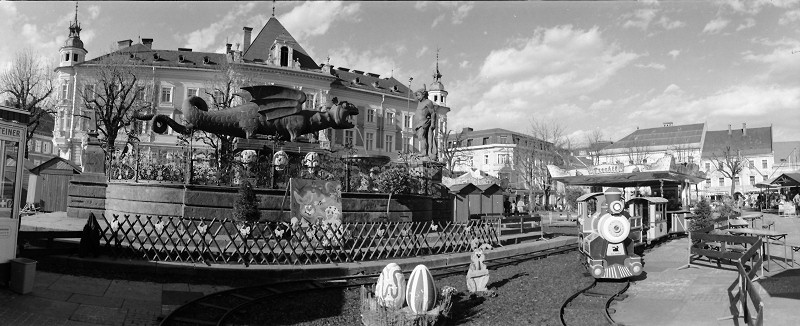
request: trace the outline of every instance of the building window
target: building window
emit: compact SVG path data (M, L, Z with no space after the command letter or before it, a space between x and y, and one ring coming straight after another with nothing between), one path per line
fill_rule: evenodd
M706 162L708 163L705 163L705 170L706 172L710 172L711 168L710 167L710 163Z
M749 164L749 168L753 169L754 167L755 169L755 164L753 160L748 160Z
M507 144L508 142L508 137L504 135L503 136L499 136L499 143L502 144Z
M472 146L472 139L468 139L467 142L467 147Z
M69 61L70 55L71 54L67 53L66 52L64 61Z
M762 167L763 169L767 169L768 168L767 164L767 160L765 159L763 160L762 161Z
M725 179L721 177L719 179L718 177L719 185L720 186L724 186L725 184Z
M69 86L68 82L64 82L61 86L60 98L63 100L67 100L68 99L69 91Z
M486 145L489 144L489 137L484 137L482 140L482 145Z
M392 152L394 149L394 145L393 147L394 142L393 137L392 135L385 135L385 145L384 147L386 152Z
M405 115L404 118L404 128L412 128L412 116L408 115Z
M78 54L73 53L72 56L73 61L77 62L78 60Z
M366 150L373 150L373 146L374 134L370 132L367 132L365 136L365 143Z
M367 122L373 123L374 121L375 114L375 110L373 109L368 109L367 112Z
M738 184L740 183L740 179L737 175L737 177L734 177L734 184Z
M484 164L487 164L488 166L489 162L489 155L487 154L485 155L484 156Z
M706 186L711 186L711 180L712 179L708 178L704 181L706 182Z
M688 156L688 162L689 164L693 164L693 156Z
M504 165L509 163L509 154L498 154L498 164Z
M38 153L38 152L42 152L42 147L41 149L42 143L40 140L35 140L34 145L35 143L34 149L35 147L34 151Z
M346 144L355 145L354 140L354 131L350 130L345 130L344 135L344 144Z
M411 150L413 147L413 138L409 137L403 137L403 152L407 153L411 152Z
M199 88L187 88L187 92L186 93L187 97L198 96L199 92Z
M395 113L393 112L386 112L385 121L386 124L394 124L394 117Z
M749 181L751 185L754 185L756 183L755 178L755 176L749 176Z
M44 143L43 141L43 152L46 154L50 154L50 143L45 141Z
M165 86L161 88L161 90L160 103L165 104L171 104L172 102L172 87L167 87Z

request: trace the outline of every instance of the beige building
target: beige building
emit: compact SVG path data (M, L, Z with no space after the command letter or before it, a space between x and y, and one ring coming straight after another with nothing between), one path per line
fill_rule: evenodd
M416 145L412 128L416 102L407 85L395 78L344 67L335 67L328 63L317 64L275 17L271 18L254 38L250 27L243 27L242 49L235 49L228 43L226 53L197 52L186 48L171 50L157 48L157 39L143 37L137 44L130 40L119 41L115 51L87 61L87 52L80 38L81 29L76 17L69 27L69 37L61 49L56 84L58 88L57 116L53 132L57 153L62 157L81 165L81 154L87 138L87 131L94 129L91 120L93 114L82 106L81 94L91 94L97 86L91 76L103 56L115 56L135 62L147 72L140 77L147 90L144 100L151 104L154 113L167 115L181 123L181 107L184 97L200 96L211 102L209 82L223 65L229 65L235 72L244 76L253 84L281 85L301 90L307 94L306 109L315 109L330 102L334 97L354 104L360 109L355 129L328 131L320 140L320 147L336 150L351 142L362 153L387 155L395 159L399 151L415 151ZM429 98L439 105L439 132L447 129L447 92L442 84L438 65L429 88ZM136 128L141 145L164 148L177 148L177 134L171 131L163 135L154 133L149 124Z
M744 123L741 129L732 129L730 124L728 130L707 131L703 148L701 170L706 172L706 181L700 185L700 189L710 196L717 195L730 194L732 182L734 186L734 193L748 193L760 191L754 184L768 180L775 167L773 147L773 136L772 127L766 127L748 128ZM730 153L730 157L738 156L747 161L740 173L732 179L718 170L720 164L724 165L726 158L726 152Z

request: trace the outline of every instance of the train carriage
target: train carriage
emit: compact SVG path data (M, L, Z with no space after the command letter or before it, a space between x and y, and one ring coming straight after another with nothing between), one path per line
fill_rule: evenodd
M665 237L669 235L667 212L666 207L668 200L660 197L634 197L626 202L629 214L634 217L640 219L644 230L637 240L647 244Z

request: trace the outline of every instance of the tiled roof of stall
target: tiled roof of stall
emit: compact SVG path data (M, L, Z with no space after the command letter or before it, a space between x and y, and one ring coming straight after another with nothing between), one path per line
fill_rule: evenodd
M668 126L653 128L639 129L619 140L604 148L604 150L629 148L638 147L648 147L663 146L698 143L702 141L704 127L704 123L686 125Z

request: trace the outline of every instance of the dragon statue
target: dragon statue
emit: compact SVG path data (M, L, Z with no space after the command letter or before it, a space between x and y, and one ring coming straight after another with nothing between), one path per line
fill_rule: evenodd
M251 139L255 134L267 135L294 142L299 136L329 128L338 129L349 129L355 127L351 116L358 115L358 110L353 104L333 98L331 107L323 107L318 111L302 109L302 105L306 100L306 95L300 91L280 86L263 85L242 87L252 98L248 103L227 109L209 112L207 103L201 98L194 96L186 98L182 108L185 126L162 114L134 114L137 120L153 120L153 131L163 135L168 126L179 133L187 135L195 131L201 131ZM241 94L243 98L248 98L245 94Z

